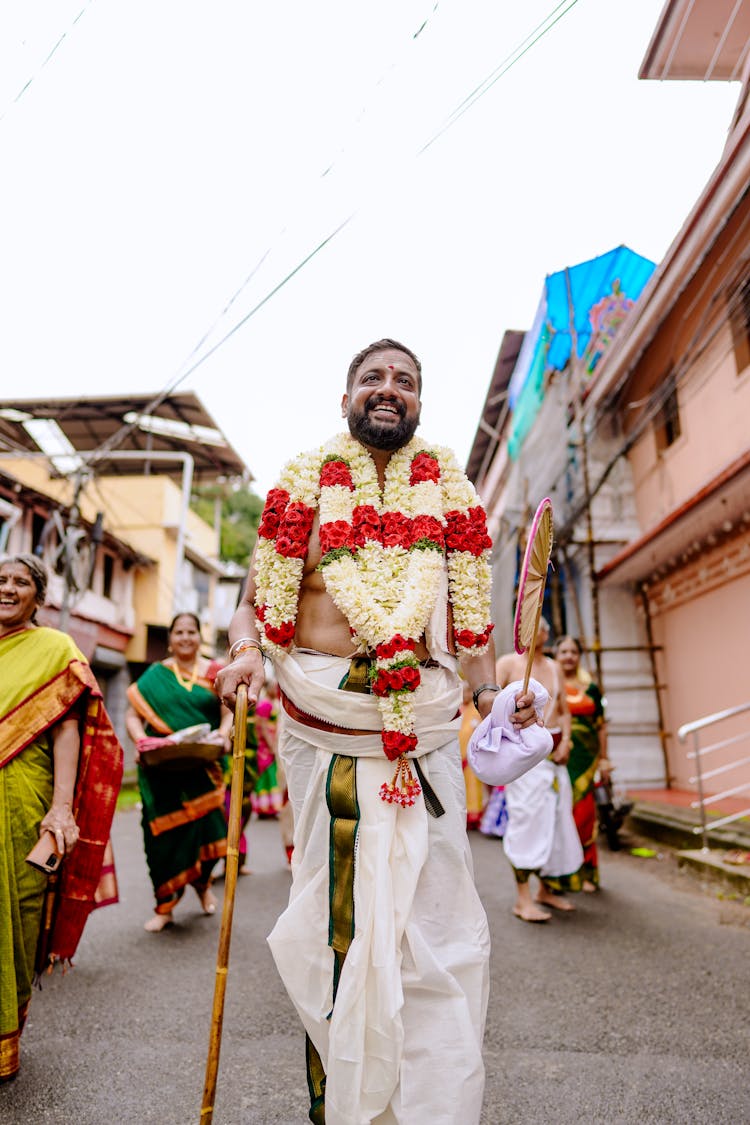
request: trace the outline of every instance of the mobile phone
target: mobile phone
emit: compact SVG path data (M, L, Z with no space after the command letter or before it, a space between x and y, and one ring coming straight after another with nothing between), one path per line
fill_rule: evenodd
M51 831L45 830L38 841L26 857L26 861L32 866L46 874L53 874L58 870L62 856L58 849L55 837Z

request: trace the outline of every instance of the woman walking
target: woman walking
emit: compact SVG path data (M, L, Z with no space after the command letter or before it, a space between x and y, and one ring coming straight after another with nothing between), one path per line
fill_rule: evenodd
M70 637L55 629L36 626L36 612L45 602L48 574L38 557L21 553L0 560L0 860L0 1082L14 1078L19 1070L20 1038L29 1005L34 975L57 961L70 962L89 914L94 907L117 901L113 862L107 846L122 774L122 751L103 705L101 692L89 665ZM45 832L50 833L47 855L55 848L63 857L52 879L25 860Z
M573 813L584 853L584 863L582 868L583 890L590 893L595 891L599 884L598 858L596 841L598 824L594 789L597 770L605 783L609 780L610 763L607 759L607 733L602 696L599 688L580 663L583 647L575 637L563 636L556 642L555 655L563 673L568 706L571 716L571 750L567 765L573 791Z
M204 913L213 915L217 904L211 888L211 874L217 859L226 855L226 822L224 810L224 786L221 763L200 761L184 766L147 765L140 752L148 745L149 736L165 737L181 729L208 722L211 732L203 740L228 750L233 715L221 704L214 690L214 678L219 666L200 655L200 622L193 613L180 613L172 620L168 635L170 655L162 662L150 666L128 690L130 707L126 716L126 728L136 747L145 853L156 900L154 915L145 923L145 930L158 933L173 922L173 911L188 885L193 885Z

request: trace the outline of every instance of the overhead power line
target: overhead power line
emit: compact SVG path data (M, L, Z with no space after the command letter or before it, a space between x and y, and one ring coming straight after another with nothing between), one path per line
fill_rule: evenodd
M180 371L141 412L147 414L155 409L191 374L210 358L350 223L357 213L356 208L337 226L205 353L193 363L189 361L199 350L231 308L255 275L272 248L267 249L211 326L203 335L185 362L189 364L186 369L183 364ZM452 112L441 129L416 151L417 158L459 121L496 83L502 77L574 7L578 0L562 0L516 47ZM109 438L96 452L103 454L116 448L135 427L137 421L124 426ZM411 38L416 40L438 8L437 2L430 15ZM335 165L335 161L325 169L320 178L327 176Z
M578 0L564 0L553 9L505 59L453 110L443 125L419 150L419 156L458 122L464 114L470 109L525 55L574 7Z
M93 0L88 0L73 20L69 27L62 34L37 69L27 80L14 97L0 116L0 122L6 117L12 106L18 103L52 59L67 37L93 2Z
M171 381L164 388L140 413L148 414L157 408L176 388L180 383L202 365L242 327L282 288L330 242L354 217L353 212L309 253L239 321L205 353L199 359ZM106 456L106 453L116 448L137 425L136 421L122 427L98 447L89 463L92 464Z

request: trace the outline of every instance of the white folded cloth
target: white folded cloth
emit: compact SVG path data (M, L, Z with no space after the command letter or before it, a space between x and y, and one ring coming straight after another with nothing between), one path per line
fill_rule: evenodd
M512 683L496 694L491 712L478 724L470 738L467 754L468 764L479 779L491 786L507 785L546 758L552 750L552 736L546 728L536 724L520 729L514 727L509 719L517 707L515 701L523 686L520 680ZM540 682L530 678L528 687L534 694L534 707L541 720L550 695Z

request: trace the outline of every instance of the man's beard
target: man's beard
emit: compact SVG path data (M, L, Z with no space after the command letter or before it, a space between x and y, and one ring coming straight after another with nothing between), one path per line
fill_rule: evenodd
M400 414L399 421L395 426L378 422L370 418L370 412L383 401L376 398L368 401L363 411L356 411L350 407L347 417L350 433L363 444L372 448L384 451L393 452L405 446L413 436L419 423L419 417L408 420L402 407L396 407Z

